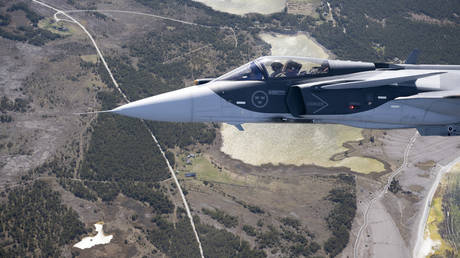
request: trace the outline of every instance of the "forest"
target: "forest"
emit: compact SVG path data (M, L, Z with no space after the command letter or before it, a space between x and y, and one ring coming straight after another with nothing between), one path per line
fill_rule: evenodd
M179 221L174 224L170 222L162 216L158 216L152 219L155 224L155 228L148 230L148 239L163 252L172 257L199 257L199 252L193 232L191 230L191 226L184 209L178 207L177 214L177 220ZM201 223L200 218L196 215L194 219L200 238L205 256L206 257L266 257L266 254L262 251L252 249L247 241L242 240L237 236L223 229L219 230L212 226Z
M209 225L204 224L199 222L199 218L197 228L197 229L201 239L204 253L205 253L205 257L237 257L246 258L244 257L259 258L266 257L265 251L261 250L255 250L251 248L248 242L240 239L240 237L236 236L229 232L223 229L217 229Z
M356 204L356 184L353 176L351 175L342 174L338 176L338 186L330 191L327 200L328 200L334 203L334 207L325 219L329 229L332 233L332 236L328 239L324 245L324 250L332 257L334 257L341 253L348 243L353 220L355 216L357 207Z
M73 210L62 204L62 200L59 193L52 190L49 184L38 180L31 184L21 187L17 187L12 190L6 192L8 197L6 202L0 204L0 257L61 257L60 248L71 243L82 235L87 234L88 230L80 220L78 214Z
M104 201L108 202L113 201L120 192L129 197L149 204L157 213L171 213L173 205L160 189L158 182L170 177L166 165L157 147L152 140L143 123L139 120L111 115L101 115L97 119L87 152L78 173L85 183L76 183L80 187L67 188L78 197L90 200L94 200L93 196L96 195ZM100 92L98 96L105 108L112 108L119 99L114 92ZM92 190L82 190L87 187Z
M50 41L55 40L61 37L60 35L51 32L37 27L38 21L44 18L34 11L30 9L29 4L22 2L11 4L8 8L7 1L2 1L0 7L0 36L9 39L19 41L26 42L33 45L40 46ZM20 26L11 22L11 12L22 11L25 16L31 23L30 25Z
M236 31L245 30L255 34L261 30L254 25L257 21L261 26L265 26L266 30L293 33L300 31L308 32L325 47L333 52L338 58L345 59L380 62L390 62L397 58L403 61L414 48L421 50L420 63L457 64L460 57L459 51L453 51L460 43L460 19L458 15L460 6L456 0L447 0L440 4L434 1L426 0L415 0L403 1L393 0L376 2L371 0L363 0L341 1L337 0L329 1L333 9L340 10L340 16L333 12L333 17L337 24L318 19L282 12L269 15L251 14L243 17L214 11L210 8L200 3L189 0L166 1L162 0L136 0L151 7L169 4L180 6L186 5L192 7L198 8L206 14L197 18L195 22L212 26L224 26L233 27ZM411 19L411 14L420 14L430 18L436 19L440 22L429 22ZM217 12L220 19L214 19Z
M332 8L340 8L340 16L334 15L334 18L337 22L337 27L329 23L324 23L313 30L312 34L321 44L341 58L368 61L393 61L394 57L404 60L412 50L416 48L420 50L420 63L457 64L460 57L459 51L453 51L460 43L460 35L459 18L455 15L460 12L457 0L447 0L440 4L439 2L426 0L418 1L413 0L407 1L399 1L395 0L385 1L357 0L343 2L343 1L334 0L330 1ZM411 14L422 14L442 21L446 19L452 23L440 24L410 19Z
M204 208L202 210L203 214L210 216L213 219L217 221L223 225L227 228L232 228L238 225L238 218L225 213L224 211L217 209L213 210Z

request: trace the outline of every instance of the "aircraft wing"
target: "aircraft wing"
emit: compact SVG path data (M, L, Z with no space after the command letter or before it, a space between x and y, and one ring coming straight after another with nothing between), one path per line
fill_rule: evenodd
M400 100L417 99L460 99L460 90L452 90L450 91L440 91L428 92L420 93L415 95L404 97L400 97L396 98L396 100Z
M369 76L369 78L352 80L337 80L317 82L298 85L298 87L311 87L315 86L320 87L323 89L345 89L366 88L383 86L388 85L410 81L414 81L418 79L441 74L446 72L420 71L408 71L400 70L398 71L387 71L379 73L373 76Z

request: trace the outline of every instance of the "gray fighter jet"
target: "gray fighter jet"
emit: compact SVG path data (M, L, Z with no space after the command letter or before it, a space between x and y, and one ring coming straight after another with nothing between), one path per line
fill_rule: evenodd
M460 135L460 65L415 65L417 52L412 52L405 64L371 63L365 62L330 60L313 58L268 56L259 58L215 79L203 79L195 81L196 85L178 90L139 100L119 107L111 111L118 114L148 120L178 122L222 122L234 125L241 130L244 123L313 123L342 124L355 127L382 129L417 128L421 135L439 135L443 136Z

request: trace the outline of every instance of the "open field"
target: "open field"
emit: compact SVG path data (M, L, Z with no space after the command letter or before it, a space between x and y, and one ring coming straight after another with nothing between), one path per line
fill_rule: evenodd
M244 186L248 186L252 184L256 183L256 177L249 175L244 176L219 167L211 162L209 157L201 154L199 154L192 158L188 158L181 154L176 160L180 160L179 161L176 167L179 172L179 177L186 179L185 173L196 173L196 179L203 182L206 181L213 183L229 184L233 185ZM182 160L187 160L191 163L188 164Z
M274 33L264 33L259 35L264 41L271 45L271 55L278 56L302 56L307 57L326 58L330 57L328 51L305 34L301 33L294 35L286 35Z
M98 60L98 56L94 54L92 55L83 55L79 57L84 61L89 63L96 64Z
M281 12L285 8L286 4L286 0L255 0L251 1L241 0L193 0L199 2L200 2L218 11L232 13L232 14L243 15L249 13L255 13L268 14L272 13Z
M296 14L300 14L310 16L312 16L319 19L319 15L316 11L316 9L321 5L322 1L320 0L288 0L287 3L288 13Z
M74 25L61 21L60 22L56 22L53 18L49 17L49 18L42 19L38 24L39 28L45 29L62 36L68 36L76 33L80 33L79 28Z

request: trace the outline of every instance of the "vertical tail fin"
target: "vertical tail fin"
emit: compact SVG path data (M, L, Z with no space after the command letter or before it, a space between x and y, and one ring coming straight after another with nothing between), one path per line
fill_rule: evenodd
M418 49L414 49L407 58L405 64L416 64L418 59L419 53L420 51Z

